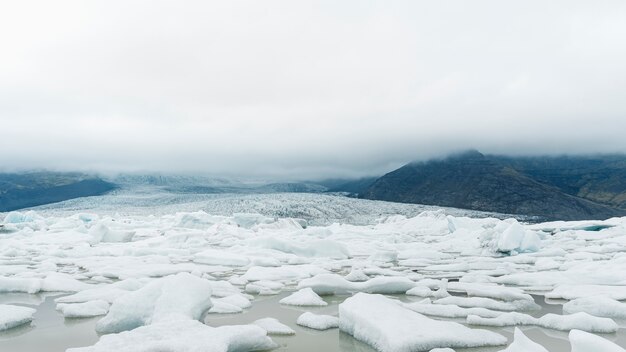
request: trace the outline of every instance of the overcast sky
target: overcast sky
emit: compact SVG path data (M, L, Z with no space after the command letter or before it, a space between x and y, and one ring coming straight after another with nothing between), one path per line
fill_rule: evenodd
M0 2L0 168L4 170L43 168L61 170L194 172L255 177L310 178L380 174L411 160L427 158L469 148L500 154L536 154L626 152L626 1L466 1L110 1L19 1Z

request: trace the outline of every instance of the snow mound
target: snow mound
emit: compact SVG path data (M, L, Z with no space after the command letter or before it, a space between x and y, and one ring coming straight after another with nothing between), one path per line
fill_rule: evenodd
M325 330L339 327L339 318L333 316L327 315L320 315L309 312L306 312L299 316L296 322L298 325L306 327L317 330Z
M0 304L0 331L7 330L30 322L33 320L33 316L36 311L35 309L26 307L12 305Z
M149 325L162 320L173 318L199 320L203 314L211 308L211 284L207 281L187 273L180 273L153 281L140 289L131 292L116 299L111 306L107 315L97 323L96 330L100 333L110 333L130 330L143 325Z
M490 331L470 329L458 323L435 320L402 307L396 302L381 295L358 293L339 304L340 329L345 332L383 352L396 352L423 351L435 348L444 348L493 346L506 344L506 338Z
M279 301L280 304L298 306L326 306L328 302L326 302L310 288L304 288L294 293L289 296L284 298Z

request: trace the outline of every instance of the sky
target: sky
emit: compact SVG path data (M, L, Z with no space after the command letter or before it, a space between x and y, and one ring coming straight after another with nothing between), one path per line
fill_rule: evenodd
M33 169L74 170L106 173L129 172L201 173L214 175L282 179L306 179L379 175L412 160L423 160L474 147L484 153L527 155L626 153L626 1L501 1L368 1L362 0L322 1L116 1L0 1L0 170L9 171Z

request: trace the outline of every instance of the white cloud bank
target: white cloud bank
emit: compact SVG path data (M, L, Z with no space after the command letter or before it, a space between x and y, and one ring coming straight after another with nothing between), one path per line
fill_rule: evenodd
M5 1L0 6L0 167L4 169L39 168L120 171L145 170L304 178L377 174L408 161L472 147L486 152L520 154L626 152L626 2L620 1L150 1L25 1Z

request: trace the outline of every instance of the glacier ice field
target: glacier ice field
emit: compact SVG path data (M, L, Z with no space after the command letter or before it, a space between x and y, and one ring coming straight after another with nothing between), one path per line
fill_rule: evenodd
M337 351L413 352L417 351L598 352L624 352L626 344L626 217L600 221L544 222L498 214L446 208L355 199L333 194L177 194L146 189L76 199L20 211L0 214L0 351L136 352Z

